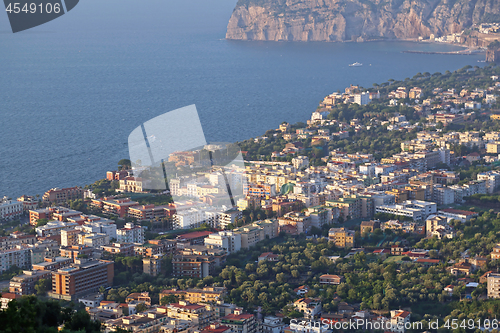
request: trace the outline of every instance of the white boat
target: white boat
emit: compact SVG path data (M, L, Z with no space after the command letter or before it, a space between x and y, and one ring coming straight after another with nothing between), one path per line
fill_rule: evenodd
M363 65L362 63L356 62L355 63L348 65L351 67L359 67Z

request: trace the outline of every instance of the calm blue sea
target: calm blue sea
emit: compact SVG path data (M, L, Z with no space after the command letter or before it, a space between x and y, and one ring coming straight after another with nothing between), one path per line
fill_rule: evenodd
M115 169L119 159L128 157L127 140L129 133L143 122L170 110L192 104L197 104L207 141L235 141L257 136L285 121L294 122L306 120L324 96L352 83L371 87L372 83L409 77L419 72L441 72L458 69L468 64L475 65L483 56L431 55L405 54L400 51L411 49L438 51L452 50L452 46L391 42L364 43L358 44L245 42L224 40L226 25L237 0L147 0L85 0L63 17L31 30L15 34L11 33L6 14L0 13L0 195L40 194L52 187L83 185L104 177L106 170ZM365 65L355 68L347 66L355 61Z

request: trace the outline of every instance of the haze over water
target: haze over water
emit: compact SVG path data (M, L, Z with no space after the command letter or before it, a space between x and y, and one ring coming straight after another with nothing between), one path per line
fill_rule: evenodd
M261 135L268 129L275 128L283 121L294 122L307 120L324 96L352 84L359 84L369 88L375 82L411 77L419 72L452 71L469 64L474 66L483 56L434 55L405 54L400 51L412 49L435 51L454 50L452 46L395 42L360 43L283 43L228 41L224 40L226 26L236 1L220 0L148 0L85 0L67 14L42 26L12 35L5 12L0 15L0 195L40 194L52 187L64 187L88 184L104 177L107 170L114 170L119 159L128 157L127 139L130 132L144 122L165 112L196 103L207 141L237 141ZM353 62L364 63L363 67L348 67Z

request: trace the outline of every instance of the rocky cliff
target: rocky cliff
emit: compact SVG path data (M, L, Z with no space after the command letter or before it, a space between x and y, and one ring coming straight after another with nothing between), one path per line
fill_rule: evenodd
M366 40L384 38L394 38L401 39L444 35L461 31L475 23L500 20L500 0L239 0L228 24L226 38L244 40L295 41L327 41Z

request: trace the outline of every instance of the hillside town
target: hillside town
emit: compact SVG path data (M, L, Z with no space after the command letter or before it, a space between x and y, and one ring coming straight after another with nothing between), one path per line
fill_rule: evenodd
M147 178L135 176L130 160L121 162L119 169L106 172L105 179L85 187L52 188L39 197L25 195L15 199L4 197L0 204L4 235L0 238L1 310L6 309L23 296L34 295L78 305L93 319L102 323L101 331L213 333L325 333L340 329L358 331L422 332L430 328L432 320L440 320L439 327L450 328L451 319L476 320L475 329L498 329L498 323L488 310L500 296L500 237L500 191L500 83L498 74L480 75L486 86L456 88L407 85L400 81L368 90L354 85L325 97L306 123L282 125L241 145L245 163L208 167L201 162L204 149L172 153L168 162L178 168L186 168L195 175L171 177L167 191L150 191ZM343 150L361 135L374 136L382 130L383 136L410 135L393 141L394 152L376 147L357 152ZM438 303L451 309L448 313L417 307L421 304ZM243 148L271 143L269 149L257 153ZM476 311L461 304L486 304ZM380 116L365 111L381 107ZM345 117L349 110L364 117ZM464 69L461 75L474 75L474 70Z

